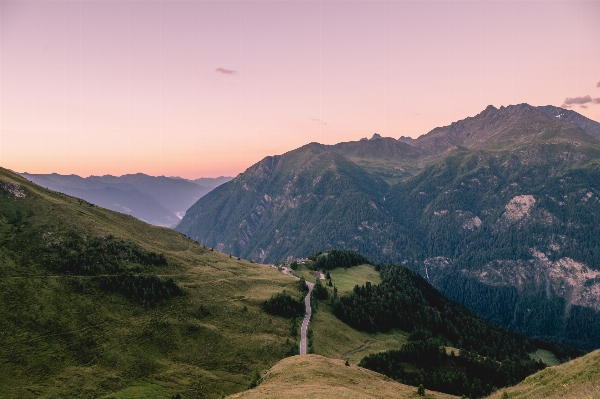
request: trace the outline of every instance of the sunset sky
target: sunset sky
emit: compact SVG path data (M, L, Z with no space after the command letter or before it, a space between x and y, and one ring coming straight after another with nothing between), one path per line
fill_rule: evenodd
M387 137L418 136L434 128L479 113L488 105L500 106L525 102L534 105L563 105L600 122L600 2L552 1L41 1L0 1L0 166L20 172L92 175L136 173L189 177L235 175L267 155L280 154L313 141L328 144L370 137L376 132Z

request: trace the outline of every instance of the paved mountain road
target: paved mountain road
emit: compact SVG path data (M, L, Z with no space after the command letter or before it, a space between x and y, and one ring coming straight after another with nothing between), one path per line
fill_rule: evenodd
M306 281L306 285L308 286L309 290L305 298L305 316L301 327L300 350L299 354L303 355L307 354L307 335L308 325L310 321L312 310L310 304L310 299L312 291L314 287L314 283ZM281 270L283 274L285 274L297 280L300 280L300 278L291 274L289 268L283 267Z

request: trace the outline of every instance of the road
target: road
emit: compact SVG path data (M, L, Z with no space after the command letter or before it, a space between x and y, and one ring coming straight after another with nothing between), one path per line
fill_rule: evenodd
M311 294L314 287L314 283L306 281L309 290L305 298L305 316L301 328L300 349L299 354L303 355L307 354L307 337L308 325L310 321L312 310L311 311L310 300ZM283 267L281 270L283 274L285 274L297 280L300 280L300 278L291 274L289 268Z

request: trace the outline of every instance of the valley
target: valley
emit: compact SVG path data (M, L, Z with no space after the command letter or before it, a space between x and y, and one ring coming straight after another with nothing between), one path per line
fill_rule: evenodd
M412 397L421 382L431 397L496 395L503 389L525 392L538 389L523 379L546 367L570 360L599 345L597 242L600 142L594 137L596 125L571 114L568 126L547 118L549 110L521 105L499 109L487 108L482 114L408 143L381 137L328 147L314 142L284 155L267 158L200 198L186 213L176 230L150 226L128 215L105 210L83 199L44 189L7 170L2 170L0 189L3 335L1 395L28 397L73 395L123 398L183 395L188 398L265 395L292 397L310 392L317 398L326 383L341 397L379 389L385 397ZM283 273L262 263L284 262ZM340 383L349 371L358 385ZM327 380L319 380L323 367L332 370ZM586 382L576 392L594 392ZM299 378L280 377L293 369ZM533 119L537 130L528 130ZM477 313L445 298L443 294Z

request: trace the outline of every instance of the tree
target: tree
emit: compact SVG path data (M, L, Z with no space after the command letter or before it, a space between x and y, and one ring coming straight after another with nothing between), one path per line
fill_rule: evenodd
M298 269L298 265L297 261L292 261L294 262L291 262L290 266L292 270L296 270Z
M425 389L423 385L424 384L420 384L418 388L417 392L419 395L424 396L425 394Z
M319 300L324 300L328 298L328 292L325 286L322 285L321 281L318 277L313 288L313 296Z
M345 362L345 366L350 366L349 362L347 359Z
M305 277L301 277L298 284L299 284L299 288L301 292L308 292L309 289L304 278Z

